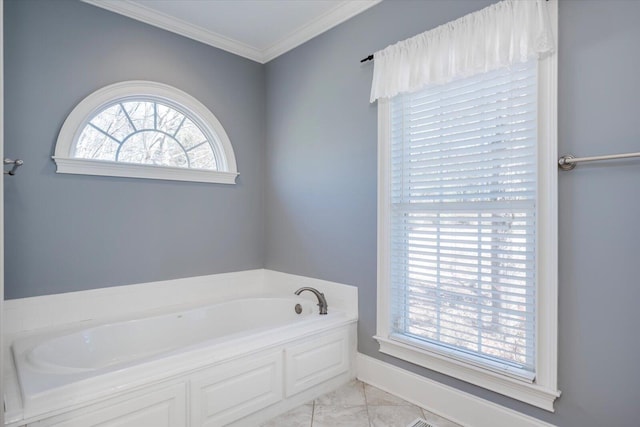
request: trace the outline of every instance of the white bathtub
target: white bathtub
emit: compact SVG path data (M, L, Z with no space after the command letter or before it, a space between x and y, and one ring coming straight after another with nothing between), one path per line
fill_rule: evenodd
M144 318L79 328L53 331L35 336L21 338L13 342L12 350L21 388L25 420L47 413L56 413L120 394L124 391L140 389L146 385L183 377L188 388L189 376L200 370L228 361L252 355L260 359L260 352L279 351L284 354L286 347L308 337L348 325L354 325L356 320L336 310L330 310L328 315L319 316L317 306L307 298L293 297L254 298L235 300L190 310ZM303 309L299 314L295 309L297 304Z

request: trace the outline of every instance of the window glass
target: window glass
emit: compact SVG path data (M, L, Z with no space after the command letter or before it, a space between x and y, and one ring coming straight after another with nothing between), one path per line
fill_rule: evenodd
M77 158L184 168L217 170L216 156L211 141L212 135L207 136L203 129L183 112L159 100L135 99L115 103L106 107L93 116L85 126L76 143L73 157Z

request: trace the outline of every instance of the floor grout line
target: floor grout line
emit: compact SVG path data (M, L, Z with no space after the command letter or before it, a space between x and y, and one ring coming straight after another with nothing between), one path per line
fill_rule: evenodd
M316 403L315 402L315 398L312 403L312 407L311 422L310 427L313 427L315 411L315 407Z
M369 405L365 389L365 385L366 384L362 383L362 391L365 402L365 410L367 414L367 419L369 427L371 427L371 418L369 410Z
M364 382L362 382L362 390L365 401L365 410L366 410L369 427L372 427L371 422L372 424L371 417L369 410L369 403L368 401Z

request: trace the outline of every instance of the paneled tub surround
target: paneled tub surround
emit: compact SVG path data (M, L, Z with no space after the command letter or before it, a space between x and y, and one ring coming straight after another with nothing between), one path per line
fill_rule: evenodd
M5 394L7 426L38 425L78 426L116 420L124 426L145 424L179 426L255 425L347 383L355 377L357 289L350 286L265 270L247 271L7 301L5 313L6 337ZM329 307L329 315L319 315L316 298L310 291L296 297L293 291L304 286L314 287L325 294ZM294 312L295 304L300 304L301 314ZM171 331L175 337L166 338Z

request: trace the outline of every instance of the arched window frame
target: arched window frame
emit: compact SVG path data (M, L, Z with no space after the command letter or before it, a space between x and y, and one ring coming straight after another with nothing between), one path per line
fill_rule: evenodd
M238 174L234 151L228 136L221 123L206 106L192 96L174 87L160 83L148 81L126 81L107 86L92 93L79 103L65 120L58 137L53 158L57 166L57 173L77 174L156 179L229 184L234 184ZM107 107L115 103L142 98L159 101L182 112L202 129L215 137L212 144L216 157L218 170L196 169L78 158L74 157L73 153L78 140L85 127L93 117Z

